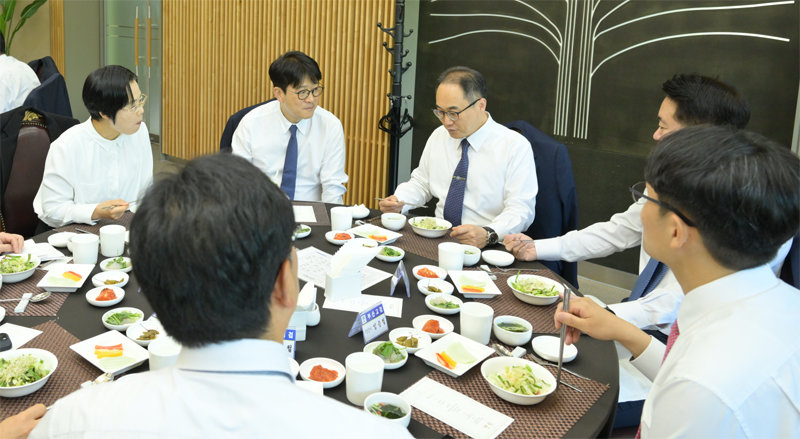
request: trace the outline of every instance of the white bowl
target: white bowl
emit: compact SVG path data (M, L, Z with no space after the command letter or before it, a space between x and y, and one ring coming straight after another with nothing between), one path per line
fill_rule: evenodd
M484 250L481 254L482 259L489 264L494 265L498 267L503 267L511 265L515 260L514 256L510 253L504 251L496 250Z
M347 242L348 242L354 238L354 235L348 232L342 231L330 231L325 233L325 239L330 243L336 245L342 245ZM340 240L334 239L335 235L341 233L350 236L350 239Z
M412 268L412 273L416 279L421 280L426 279L424 280L433 279L445 279L447 276L447 271L444 269L434 265L419 265ZM435 278L432 278L419 275L417 272L425 268L427 268L435 273L439 277Z
M493 324L493 331L498 340L508 345L515 346L520 346L525 344L532 338L532 325L526 320L515 316L507 315L495 317ZM528 329L523 332L515 332L504 329L497 325L501 323L517 323L524 326Z
M533 405L541 402L556 389L556 384L555 377L545 368L531 361L520 358L503 356L491 358L483 362L481 366L481 374L487 382L494 393L501 398L512 403L522 405ZM519 394L500 388L489 380L489 377L502 371L508 366L529 366L536 377L545 381L550 387L539 395L527 395Z
M58 247L65 248L72 237L77 234L73 232L58 232L48 236L48 243L54 247Z
M35 382L15 387L0 387L0 397L11 398L19 397L31 394L43 387L56 369L58 364L58 360L56 356L50 352L45 350L32 348L22 348L0 353L0 358L9 361L25 355L30 355L44 362L43 367L49 371L49 373Z
M358 205L354 205L349 207L350 212L353 219L362 219L368 216L370 212L369 208L367 208L363 203Z
M356 245L362 245L363 247L370 248L375 248L379 246L379 242L368 238L357 237L355 238L350 241Z
M22 281L27 279L32 276L36 269L41 263L40 258L35 255L30 254L30 261L34 263L34 266L30 269L19 272L6 274L2 274L3 283L14 283ZM26 261L29 254L8 254L1 257L4 258L11 256L22 256Z
M107 307L115 305L122 301L125 295L125 293L123 289L119 287L107 285L103 285L105 286L96 287L89 290L85 295L86 299L91 305L99 307ZM103 290L109 288L114 291L115 295L117 296L116 299L100 301L97 298Z
M437 340L454 331L454 324L448 320L442 317L434 315L421 315L416 317L412 321L412 326L416 329L430 336L433 340ZM430 320L438 320L440 327L444 332L440 333L432 333L422 330L423 326Z
M95 287L102 287L113 286L122 288L128 283L130 275L125 272L117 270L113 270L111 271L102 271L96 274L92 278L92 282ZM105 281L107 280L122 280L121 282L113 284L106 284Z
M332 381L325 382L321 382L324 389L336 387L344 381L346 373L345 367L337 361L329 358L319 357L313 358L304 361L300 366L300 370L299 372L303 380L310 381L315 381L310 378L310 373L314 366L320 365L326 369L334 370L338 373L337 378Z
M507 285L511 288L514 295L521 301L534 305L542 306L549 305L559 300L559 295L551 296L538 296L531 294L525 293L513 287L512 283L516 281L517 277L516 275L507 277ZM551 279L545 277L534 275L519 274L518 279L534 279L541 282L548 287L555 286L558 291L563 294L564 290L563 285Z
M408 221L411 226L413 231L419 235L424 237L431 238L438 238L443 236L452 228L452 224L450 222L440 218L428 217L415 217ZM438 226L445 227L442 229L427 229L416 226L416 223L426 218L431 218L435 219Z
M144 317L144 313L140 310L136 308L128 307L120 307L108 311L101 316L101 321L103 325L107 328L111 330L124 331L128 329L131 325L138 323L142 321ZM132 322L121 325L114 325L106 322L106 319L117 312L126 311L140 314L139 318Z
M404 327L396 328L389 333L389 339L399 348L404 348L410 355L421 349L431 345L432 341L430 335L414 328ZM397 338L402 336L412 336L418 339L418 343L416 348L407 347L397 343Z
M451 295L454 291L454 286L450 283L442 279L435 279L423 278L417 282L417 287L420 293L424 295L439 294L439 293L444 294ZM440 290L440 292L432 291L428 288L432 286Z
M381 249L376 256L376 258L382 261L387 262L397 262L404 258L405 254L405 251L399 247L387 245L381 247ZM391 249L400 253L400 256L388 256L383 254L383 249L387 248Z
M407 428L410 422L412 409L409 403L399 395L387 392L379 392L368 395L364 402L364 411L387 421L399 424L406 428ZM401 409L405 414L403 417L395 419L391 419L376 415L370 412L369 408L373 405L378 403L391 404Z
M295 233L295 235L294 235L296 239L302 239L310 235L311 231L310 227L304 224L300 224L296 229L296 230L303 229L308 229L303 232L299 233Z
M399 361L393 363L387 362L385 358L381 357L373 352L375 348L388 341L375 341L368 344L364 347L363 352L375 355L380 357L384 362L384 370L390 370L397 369L405 365L408 359L408 354L407 349L403 347L399 347L392 342L393 345L401 351L403 355L403 359Z
M381 216L381 223L385 228L393 231L397 231L401 230L404 226L407 219L405 215L398 213L383 213Z
M115 263L113 265L113 260L118 258L109 258L104 260L100 263L100 267L102 271L121 271L127 273L132 270L132 263L130 257L122 257L126 265L124 268L118 268ZM111 263L113 267L109 267Z
M154 318L152 318L145 321L129 326L125 333L126 336L141 346L146 347L153 341L161 337L166 335L165 331L158 320ZM139 340L138 337L148 330L155 330L159 332L152 340Z
M463 245L464 252L463 265L466 266L472 266L478 263L481 257L481 250L477 247L469 245Z
M534 352L539 356L548 361L554 362L558 361L560 338L553 336L538 336L532 340L531 345ZM573 344L571 345L565 345L563 353L562 362L566 363L572 361L577 357L578 351L576 346Z
M427 296L425 300L425 304L430 310L439 314L446 315L452 315L458 313L463 303L458 297L452 295L440 293L435 293ZM432 305L434 301L446 301L454 303L458 305L458 308L443 308Z

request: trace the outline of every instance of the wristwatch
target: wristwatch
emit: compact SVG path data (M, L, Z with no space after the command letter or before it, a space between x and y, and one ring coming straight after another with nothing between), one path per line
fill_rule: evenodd
M496 232L491 228L487 226L482 227L487 231L487 235L486 244L487 246L496 244L498 241L498 236Z

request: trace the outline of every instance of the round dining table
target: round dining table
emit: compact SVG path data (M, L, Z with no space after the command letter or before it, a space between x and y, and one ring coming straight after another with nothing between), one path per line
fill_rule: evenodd
M568 416L573 407L566 403L554 417L570 419L562 429L564 437L604 437L610 434L617 404L618 386L618 363L614 343L583 336L576 345L580 355L565 366L589 379L584 382L565 373L561 378L570 377L573 384L581 388L589 383L602 388L579 415ZM295 359L300 363L309 358L327 357L344 364L347 354L362 351L365 345L362 334L347 337L357 313L324 308L324 290L320 289L316 299L321 312L320 324L307 328L305 341L297 341ZM101 316L109 309L95 307L86 302L85 293L94 286L88 281L75 293L53 293L68 295L55 316L32 316L8 314L4 321L31 328L52 320L79 340L85 340L106 331L101 322ZM392 296L403 300L402 317L387 317L389 330L400 327L412 327L412 318L424 314L433 314L424 303L425 296L419 292L411 268L423 264L436 264L436 261L406 249L403 261L410 278L410 298L406 294L405 285L401 282ZM407 364L395 370L384 370L382 391L400 393L434 370L414 355L410 355ZM311 231L310 236L294 241L299 250L311 246L333 255L340 247L328 242L323 235L330 230L329 222L322 221L318 224L310 223ZM142 310L147 318L153 311L131 272L131 280L125 287L125 298L118 306L134 307ZM457 437L452 431L436 427L436 423L422 423L415 416L408 429L416 437L450 437L449 433ZM381 296L390 296L390 279L386 279L362 291L363 293ZM347 404L346 385L323 390L325 395ZM382 262L376 258L369 262L369 266L388 273L394 273L399 263ZM535 262L514 261L510 268L548 270L543 265ZM522 416L537 419L537 406L525 406ZM453 322L455 333L460 331L459 314L440 316ZM371 211L366 221L380 227L379 212ZM48 236L57 231L51 231L33 237L35 242L46 242ZM149 370L146 362L126 373L137 373ZM540 432L523 430L525 438L548 435ZM399 233L413 234L410 225L406 225ZM427 254L433 254L437 241L430 239L431 248ZM467 374L480 374L480 366L472 368ZM37 402L35 393L28 397L32 403ZM384 334L376 340L388 340L388 334ZM506 431L499 437L515 437ZM504 281L506 277L498 276L497 285ZM580 401L581 395L574 395L572 401ZM530 341L523 347L532 352ZM550 276L567 283L550 271ZM99 263L91 274L100 272ZM491 267L493 272L500 274L498 267ZM73 388L78 389L80 382L75 382ZM15 304L11 303L6 309L13 309ZM491 394L487 383L485 393ZM549 334L559 336L553 329ZM61 249L65 254L69 254L68 249ZM573 287L573 291L580 295L579 290ZM515 417L515 422L525 422ZM327 212L331 205L324 205ZM59 230L75 228L68 226ZM104 258L98 255L98 262ZM301 287L306 283L300 280ZM558 419L549 422L559 423Z

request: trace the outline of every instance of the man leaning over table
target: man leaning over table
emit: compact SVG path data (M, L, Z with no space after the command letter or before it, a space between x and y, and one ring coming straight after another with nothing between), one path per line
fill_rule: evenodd
M496 243L506 235L527 229L534 220L535 200L538 188L533 155L529 142L520 134L494 121L487 109L487 89L485 80L479 72L467 67L458 66L447 69L439 76L433 113L443 123L429 137L417 167L412 173L409 181L398 185L394 194L380 201L381 212L408 212L409 205L423 205L433 197L438 198L435 215L454 224L451 236L463 243L482 248Z
M276 100L257 107L245 115L234 132L232 140L232 153L245 158L259 168L293 200L316 201L341 204L348 176L345 172L345 144L342 124L336 116L317 105L324 89L320 83L322 74L316 61L304 53L292 50L282 55L272 63L269 69L269 75L273 85L273 94Z
M99 219L118 219L127 210L135 210L138 201L152 182L152 151L147 128L142 118L147 97L141 92L135 74L123 66L109 65L98 69L89 74L84 83L82 97L91 118L85 122L71 127L52 143L46 159L42 182L33 202L34 210L42 222L50 227L58 227L71 223L93 224ZM40 223L39 232L46 230Z
M772 438L795 437L800 429L800 395L796 376L800 370L800 345L796 339L800 326L795 310L800 309L800 291L776 278L768 264L782 244L800 229L800 159L786 149L754 133L707 126L686 128L663 139L649 157L645 170L647 194L635 193L644 200L641 215L645 251L670 267L686 296L681 305L666 345L586 298L572 299L568 312L556 312L556 326L569 325L567 343L574 343L582 332L594 338L620 341L633 355L632 363L654 381L641 415L640 437L739 437Z
M296 254L292 240L294 225L290 201L263 173L240 157L213 155L190 161L181 172L155 184L145 197L132 222L130 247L136 279L167 332L184 346L174 367L125 376L113 382L84 388L57 401L31 433L30 438L225 437L250 438L263 437L301 438L338 437L364 437L411 438L403 427L327 397L314 394L295 385L288 354L281 341L295 308L299 289ZM23 413L0 427L17 428L34 415Z

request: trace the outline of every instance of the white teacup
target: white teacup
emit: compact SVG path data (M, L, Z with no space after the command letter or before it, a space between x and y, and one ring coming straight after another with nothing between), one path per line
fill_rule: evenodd
M384 361L376 355L370 353L360 352L356 352L348 355L345 360L346 374L346 397L353 404L359 406L363 406L365 398L373 393L381 391L384 367Z
M345 231L352 228L352 212L350 208L345 206L332 207L330 212L331 224L331 230Z
M459 271L463 269L464 253L464 246L458 243L452 242L446 242L438 244L438 265L439 267L449 271Z
M101 254L105 257L117 257L123 254L125 242L125 234L126 230L124 226L120 225L107 225L100 228L100 246Z
M162 337L158 337L148 345L149 363L150 370L155 370L165 368L175 364L182 349L182 346L175 340L171 337L166 336Z
M73 254L73 261L77 264L95 264L98 258L99 238L96 234L80 234L72 237L68 243L68 248Z

